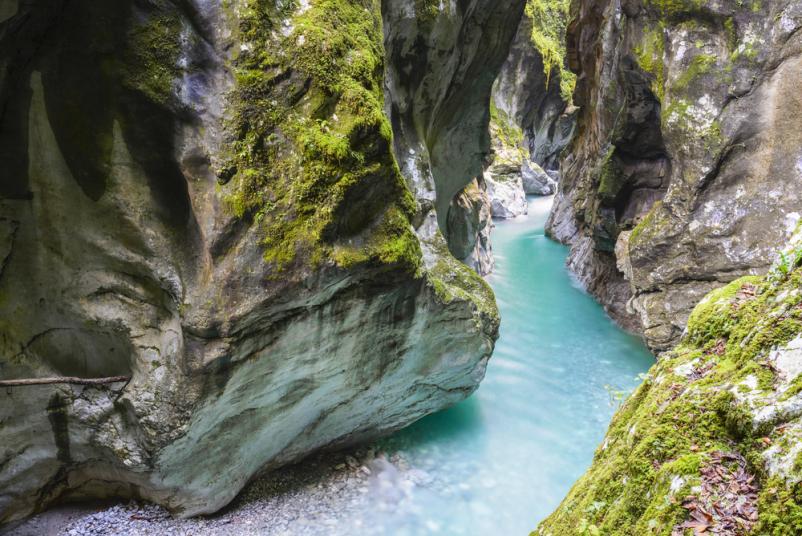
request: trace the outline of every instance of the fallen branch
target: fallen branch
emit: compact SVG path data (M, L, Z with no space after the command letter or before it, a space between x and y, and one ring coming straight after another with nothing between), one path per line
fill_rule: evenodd
M120 382L128 382L131 377L123 376L113 376L115 377L95 378L61 377L6 380L0 380L0 388L5 387L11 387L37 385L60 384L64 383L82 385L101 385Z

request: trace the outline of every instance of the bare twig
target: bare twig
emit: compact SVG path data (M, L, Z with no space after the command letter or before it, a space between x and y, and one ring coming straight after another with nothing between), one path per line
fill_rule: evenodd
M131 377L123 376L113 376L115 377L95 378L58 377L22 379L6 380L0 380L0 388L5 387L11 387L37 385L58 384L62 383L84 385L101 385L120 382L128 382Z

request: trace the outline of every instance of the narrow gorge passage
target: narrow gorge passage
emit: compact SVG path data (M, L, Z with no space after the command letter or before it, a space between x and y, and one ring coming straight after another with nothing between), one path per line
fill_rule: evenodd
M173 519L160 507L140 507L133 503L99 511L92 507L85 513L68 509L67 515L49 511L11 533L15 536L62 534L47 527L66 526L65 534L72 528L135 534L161 534L167 527L193 534L287 534L372 536L461 535L525 535L556 508L578 477L586 471L623 393L632 391L655 360L640 340L617 327L593 298L578 288L565 266L568 248L543 236L552 197L529 197L529 216L495 222L493 241L497 266L488 279L496 294L502 317L500 337L480 389L469 399L448 410L430 416L377 443L351 452L325 454L293 467L282 469L248 487L230 508L211 518Z
M360 526L379 534L526 534L556 507L579 476L586 470L616 408L615 391L631 392L655 360L641 341L618 328L591 297L576 287L564 264L569 249L544 237L544 225L552 198L529 198L529 216L496 223L492 238L498 267L488 279L495 292L502 317L501 334L483 384L474 396L451 409L428 417L382 442L381 447L391 456L397 453L407 462L418 485L405 493L406 498L398 502L393 484L372 487L374 514L359 518Z

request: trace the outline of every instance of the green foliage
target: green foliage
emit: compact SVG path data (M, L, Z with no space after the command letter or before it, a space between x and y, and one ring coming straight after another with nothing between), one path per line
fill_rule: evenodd
M517 154L517 159L516 164L528 157L523 147L524 137L522 129L502 110L498 109L493 99L490 100L490 131L495 143L500 144L507 153ZM495 158L499 158L498 154Z
M345 267L360 262L399 264L413 273L420 269L420 249L409 223L415 204L392 154L392 131L383 111L384 49L378 0L321 0L296 15L294 1L246 0L227 6L238 22L242 51L236 61L236 87L229 98L233 117L228 129L234 139L219 172L228 206L236 216L251 219L263 229L264 258L280 270L293 264L318 264L331 260ZM290 18L291 31L282 33L283 20Z
M793 270L802 264L802 245L787 251L780 252L778 261L774 265L769 274L769 278L772 282L779 283L786 279Z
M555 69L559 75L561 94L564 101L570 103L576 81L576 75L567 68L566 57L565 35L570 13L570 0L527 0L525 14L533 21L533 26L531 38L534 45L543 58L544 71L547 77L547 83Z

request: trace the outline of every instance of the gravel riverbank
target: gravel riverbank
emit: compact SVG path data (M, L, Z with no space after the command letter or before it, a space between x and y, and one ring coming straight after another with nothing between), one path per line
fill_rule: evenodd
M369 516L371 512L399 508L417 486L424 486L431 480L427 473L409 467L402 453L395 453L390 456L369 447L350 452L317 455L301 464L278 470L251 483L230 506L213 516L188 519L173 518L164 508L141 502L67 505L57 507L0 532L9 536L159 535L194 536L218 534L235 535L305 535L372 534Z

